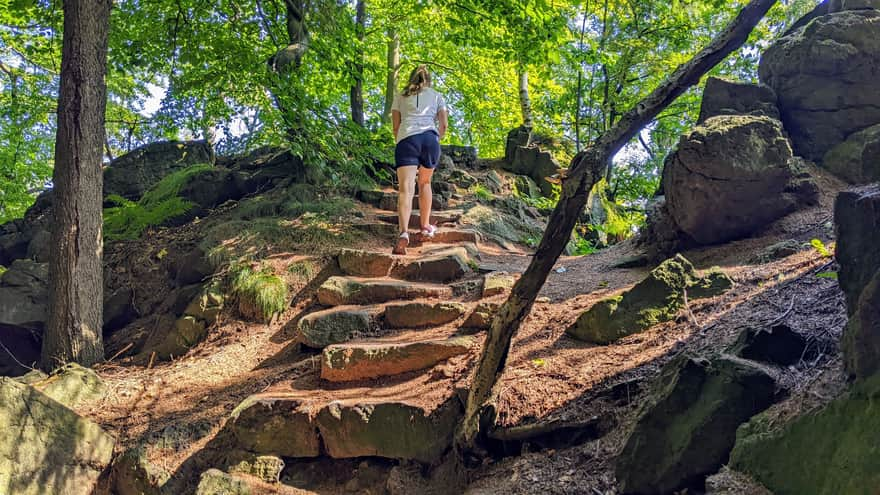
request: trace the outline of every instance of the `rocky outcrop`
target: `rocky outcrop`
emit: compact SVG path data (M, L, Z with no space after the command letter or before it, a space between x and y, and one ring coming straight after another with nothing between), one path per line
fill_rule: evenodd
M839 282L846 297L849 320L842 343L844 357L849 373L859 378L867 378L880 370L880 186L874 185L840 193L837 198L834 212L837 242L836 257L840 265Z
M622 494L659 495L676 492L683 489L702 489L705 477L715 472L725 463L734 445L737 427L755 414L769 407L777 398L777 384L768 372L754 363L734 358L718 358L710 362L679 358L666 366L657 381L659 385L651 404L644 408L636 426L616 464L616 473Z
M19 375L28 371L20 364L31 365L40 358L41 341L45 323L48 316L48 265L27 260L15 260L7 271L0 275L0 341L12 354L0 350L0 375Z
M880 124L878 124L850 135L847 139L827 152L822 160L823 166L839 177L853 184L862 184L880 180Z
M819 190L800 161L792 157L792 152L779 121L764 117L742 116L719 116L711 118L682 138L677 149L666 162L663 174L663 185L667 210L679 229L700 244L711 244L727 241L753 233L770 222L804 205L816 203Z
M552 192L552 185L546 179L559 173L560 165L550 153L541 149L532 143L532 128L521 126L510 131L507 136L505 148L505 156L501 163L503 169L518 175L524 175L534 180L544 196L550 196Z
M733 283L727 276L719 272L713 272L703 277L698 276L692 264L680 254L664 262L650 272L646 278L621 295L597 302L579 317L565 332L576 339L598 344L607 344L673 318L678 311L683 307L686 295L691 299L719 295L731 287Z
M473 169L477 168L478 157L476 148L469 146L446 145L442 145L441 150L442 156L448 157L455 166L467 169Z
M829 6L830 14L819 16L798 29L779 39L764 52L759 67L760 80L775 90L784 124L791 138L796 154L815 161L821 160L826 152L846 139L850 134L880 123L880 93L876 89L877 76L880 66L880 10L840 10L874 6L864 0L849 2L838 1Z
M880 427L880 416L875 409L880 397L880 375L875 375L870 379L858 384L850 391L822 408L808 412L789 422L779 421L768 412L755 417L737 431L737 442L728 462L732 468L747 473L777 495L812 494L816 495L871 494L880 486L880 466L876 452Z
M166 176L176 171L198 164L213 164L215 160L213 151L210 145L204 141L181 142L177 141L163 141L143 146L114 160L104 171L104 196L117 195L132 200L137 200L149 189Z
M754 84L731 81L715 77L709 77L706 83L702 99L698 123L702 123L709 118L721 115L741 115L764 116L778 120L780 116L777 106L777 96L771 87L761 84Z
M32 387L8 378L0 378L0 428L5 434L0 437L0 492L19 495L42 495L48 493L76 495L88 495L92 493L99 476L110 462L115 442L114 438L90 420L81 417L71 410Z

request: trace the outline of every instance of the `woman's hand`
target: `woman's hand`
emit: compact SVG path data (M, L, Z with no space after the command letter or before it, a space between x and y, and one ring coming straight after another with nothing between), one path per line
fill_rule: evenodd
M439 138L442 140L445 136L448 126L448 112L446 109L442 109L437 112Z

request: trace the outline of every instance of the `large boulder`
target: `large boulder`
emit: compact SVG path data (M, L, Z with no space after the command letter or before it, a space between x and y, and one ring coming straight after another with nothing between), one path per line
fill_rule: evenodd
M560 171L560 165L550 152L543 150L536 146L524 147L520 146L515 149L512 160L503 162L503 168L508 171L518 175L524 175L533 179L537 184L544 196L551 196L552 192L552 184L546 179L552 176L557 175Z
M880 0L831 0L828 4L828 13L840 12L848 10L879 9L880 9Z
M275 186L285 183L306 184L316 184L322 181L322 173L320 167L307 167L300 157L291 153L289 149L274 147L262 147L245 156L219 159L218 164L234 171L241 191L250 192L268 190Z
M616 464L616 473L622 494L659 495L693 489L702 489L705 477L715 472L726 462L735 442L737 427L755 414L769 407L777 397L777 386L772 376L759 365L735 358L720 358L709 362L690 359L677 359L665 367L658 381L659 386L654 398L643 410L637 424Z
M475 169L478 157L476 148L469 146L446 145L442 145L441 148L442 155L450 158L454 165L462 168Z
M673 318L683 306L686 296L693 299L721 294L732 286L732 281L721 272L712 272L703 277L698 276L692 264L681 255L677 255L652 270L646 278L621 295L597 302L579 317L565 332L576 339L598 344L607 344Z
M132 200L137 200L151 187L169 174L196 164L214 164L214 154L210 145L204 141L181 142L177 141L165 141L148 144L122 156L111 162L104 172L104 197L113 194Z
M783 121L798 155L816 161L821 160L826 152L843 141L852 133L880 123L880 93L876 88L877 75L880 69L880 12L874 9L845 11L819 16L798 29L779 39L764 52L759 67L760 80L776 91ZM839 8L854 8L856 2L847 2L847 7L838 2Z
M47 317L48 289L48 263L38 263L28 260L16 260L0 278L0 324L21 326L38 329L42 329Z
M698 123L702 123L708 118L720 115L743 115L764 116L779 120L780 116L779 111L776 105L777 99L775 92L768 86L761 84L754 84L731 81L715 77L709 77L706 83L703 95Z
M770 222L806 204L816 203L819 189L806 171L801 161L793 158L790 146L779 121L765 117L729 115L710 118L682 138L676 151L667 161L663 174L666 208L678 228L700 244L710 244L723 242L753 233Z
M839 177L851 183L861 184L880 180L880 124L878 124L850 135L847 139L830 150L824 155L823 166Z
M842 345L846 365L849 373L859 378L866 378L880 370L880 186L874 185L840 193L835 204L835 221L837 242L836 257L840 265L839 282L846 298L849 320L844 335Z
M875 494L880 483L880 456L877 449L880 444L880 416L877 412L877 405L880 400L880 374L854 386L852 390L823 407L811 410L792 421L781 421L769 411L755 417L737 431L736 445L730 456L730 466L751 476L777 495L802 495Z
M90 420L84 418L30 386L8 378L0 378L0 428L5 434L0 437L0 493L23 495L61 494L70 495L88 495L94 492L96 482L104 469L111 461L115 439Z

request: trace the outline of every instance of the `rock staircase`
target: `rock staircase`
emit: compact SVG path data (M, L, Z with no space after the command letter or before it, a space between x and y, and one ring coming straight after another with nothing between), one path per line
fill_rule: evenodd
M303 316L297 323L296 340L302 345L320 352L318 365L279 390L271 390L248 398L234 412L219 438L226 440L228 463L255 456L340 458L374 456L432 463L451 446L452 435L464 408L453 372L441 364L450 359L464 359L477 348L473 328L485 328L513 280L512 276L482 273L479 267L478 233L457 227L461 212L451 209L431 215L442 230L431 240L415 235L406 256L390 255L391 245L396 234L396 196L389 192L378 192L364 199L379 207L371 217L377 222L359 228L388 235L388 244L375 251L344 249L337 255L341 274L328 278L316 291L321 308ZM411 225L418 225L418 211L414 211ZM446 206L441 197L434 200Z

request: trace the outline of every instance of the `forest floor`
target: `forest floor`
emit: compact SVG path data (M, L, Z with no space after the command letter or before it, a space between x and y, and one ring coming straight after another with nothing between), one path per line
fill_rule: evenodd
M541 445L503 442L495 456L470 473L467 494L553 493L616 493L612 459L620 452L653 379L672 356L684 353L697 356L725 351L746 328L762 328L783 323L809 338L810 355L782 372L778 380L792 390L791 398L773 407L801 411L829 401L843 389L843 374L837 345L846 320L844 300L835 280L816 276L835 267L811 246L783 259L761 263L755 257L768 246L791 238L807 245L812 238L833 242L832 216L833 200L842 185L820 174L821 204L793 213L748 239L682 253L700 269L718 267L735 281L734 289L718 297L693 301L674 320L601 347L568 338L564 332L581 313L597 301L630 288L646 275L648 268L614 268L615 262L640 253L634 242L627 241L584 257L561 257L542 290L540 299L514 339L495 403L498 431L555 423L571 425L569 439L549 439ZM79 410L117 436L119 451L146 441L163 446L152 453L153 462L172 474L211 440L235 407L251 394L269 391L312 390L319 395L328 388L315 384L320 354L302 349L292 339L298 317L314 307L315 281L303 281L286 312L269 324L248 323L225 310L205 341L171 362L150 362L140 358L117 358L96 368L110 390L103 400ZM424 405L436 404L452 390L466 390L478 348L470 354L453 358L428 373L415 373L347 387L344 394L402 398ZM354 473L387 468L387 461L375 460L330 463L318 460L289 465L283 477L287 486L263 486L264 493L384 493L384 481L353 483ZM388 244L387 237L362 237L357 245L323 246L323 253L298 250L271 252L265 259L283 266L308 258L328 267L327 254L340 247L371 248ZM146 235L145 242L154 248L138 247L142 264L150 264L146 253L196 239L203 234L196 223ZM491 243L480 243L481 265L521 273L531 260L528 252L512 252ZM443 336L456 330L448 325L419 334ZM151 290L147 279L140 290Z

